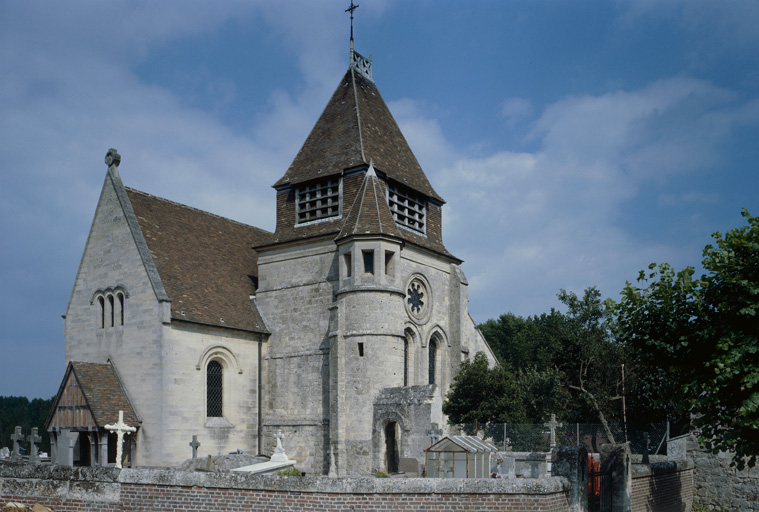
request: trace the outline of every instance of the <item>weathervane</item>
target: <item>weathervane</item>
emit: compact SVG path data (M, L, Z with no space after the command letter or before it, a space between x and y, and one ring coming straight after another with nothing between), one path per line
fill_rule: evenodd
M345 12L350 12L351 28L350 36L351 48L353 44L353 27L354 11L360 6L357 4L354 5L353 0L351 0L351 4L350 7L345 10Z

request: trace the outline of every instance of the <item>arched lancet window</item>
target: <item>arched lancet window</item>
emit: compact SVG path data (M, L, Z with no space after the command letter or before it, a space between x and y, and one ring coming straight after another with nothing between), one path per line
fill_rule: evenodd
M105 328L105 300L103 296L99 296L98 299L99 313L98 318L99 328Z
M118 314L119 321L119 325L122 326L124 325L124 316L125 318L124 311L124 294L120 292L117 293L119 312L119 316Z
M409 342L408 338L404 338L404 355L403 362L404 366L403 371L403 386L409 386Z
M429 350L428 373L428 384L436 384L436 370L437 348L437 342L435 338L431 338L429 342Z
M113 295L109 294L108 296L109 316L108 314L109 321L108 327L114 327L115 323L115 310L114 299Z
M211 360L207 366L207 417L223 417L223 367L217 360Z

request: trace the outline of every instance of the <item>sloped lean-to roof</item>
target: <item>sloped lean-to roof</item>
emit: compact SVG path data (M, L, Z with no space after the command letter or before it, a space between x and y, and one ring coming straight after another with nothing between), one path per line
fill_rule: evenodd
M103 428L108 424L115 424L119 418L119 411L124 411L124 422L131 426L139 427L140 421L111 363L96 363L72 361L68 366L46 423L46 430Z
M283 177L274 184L275 189L290 186L316 179L340 174L345 170L368 164L373 160L374 167L388 177L442 203L443 199L436 193L432 187L373 81L350 67L300 150Z
M127 194L167 295L171 300L171 319L268 334L267 329L253 299L257 282L257 255L252 246L268 243L272 234L266 231L132 189L126 188Z

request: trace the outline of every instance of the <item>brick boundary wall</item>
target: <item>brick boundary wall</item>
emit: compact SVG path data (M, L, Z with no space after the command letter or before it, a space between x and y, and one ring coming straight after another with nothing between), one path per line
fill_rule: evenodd
M310 511L354 510L369 511L410 510L459 511L568 511L569 481L560 477L533 479L406 479L287 477L236 474L192 473L152 469L78 468L5 463L0 465L0 506L11 501L30 505L36 503L49 507L56 512L123 512L166 512L267 510L272 511Z
M691 460L679 461L659 462L648 465L632 464L632 512L689 512L692 508L694 488L694 466Z

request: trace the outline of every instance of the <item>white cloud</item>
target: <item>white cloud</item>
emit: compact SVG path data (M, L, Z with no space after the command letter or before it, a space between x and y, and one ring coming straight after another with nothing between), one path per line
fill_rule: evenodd
M527 99L515 97L504 100L501 106L501 114L507 121L508 125L512 128L521 123L531 118L533 113L533 107L531 102Z
M634 279L638 270L653 261L684 261L698 255L700 247L686 246L672 240L641 240L623 227L634 200L651 193L664 205L715 201L715 194L696 191L675 195L656 192L673 176L700 171L718 159L719 147L735 126L749 122L744 113L753 103L741 104L730 94L703 81L677 78L657 82L638 90L565 98L547 107L529 129L529 136L541 148L533 153L502 151L473 159L445 139L435 119L425 112L423 104L405 100L392 108L413 149L441 195L449 201L444 210L444 234L448 249L465 260L464 268L470 281L470 308L480 321L510 310L523 315L539 313L559 304L555 297L560 287L579 292L589 286L598 286L608 296L616 296L627 279Z

